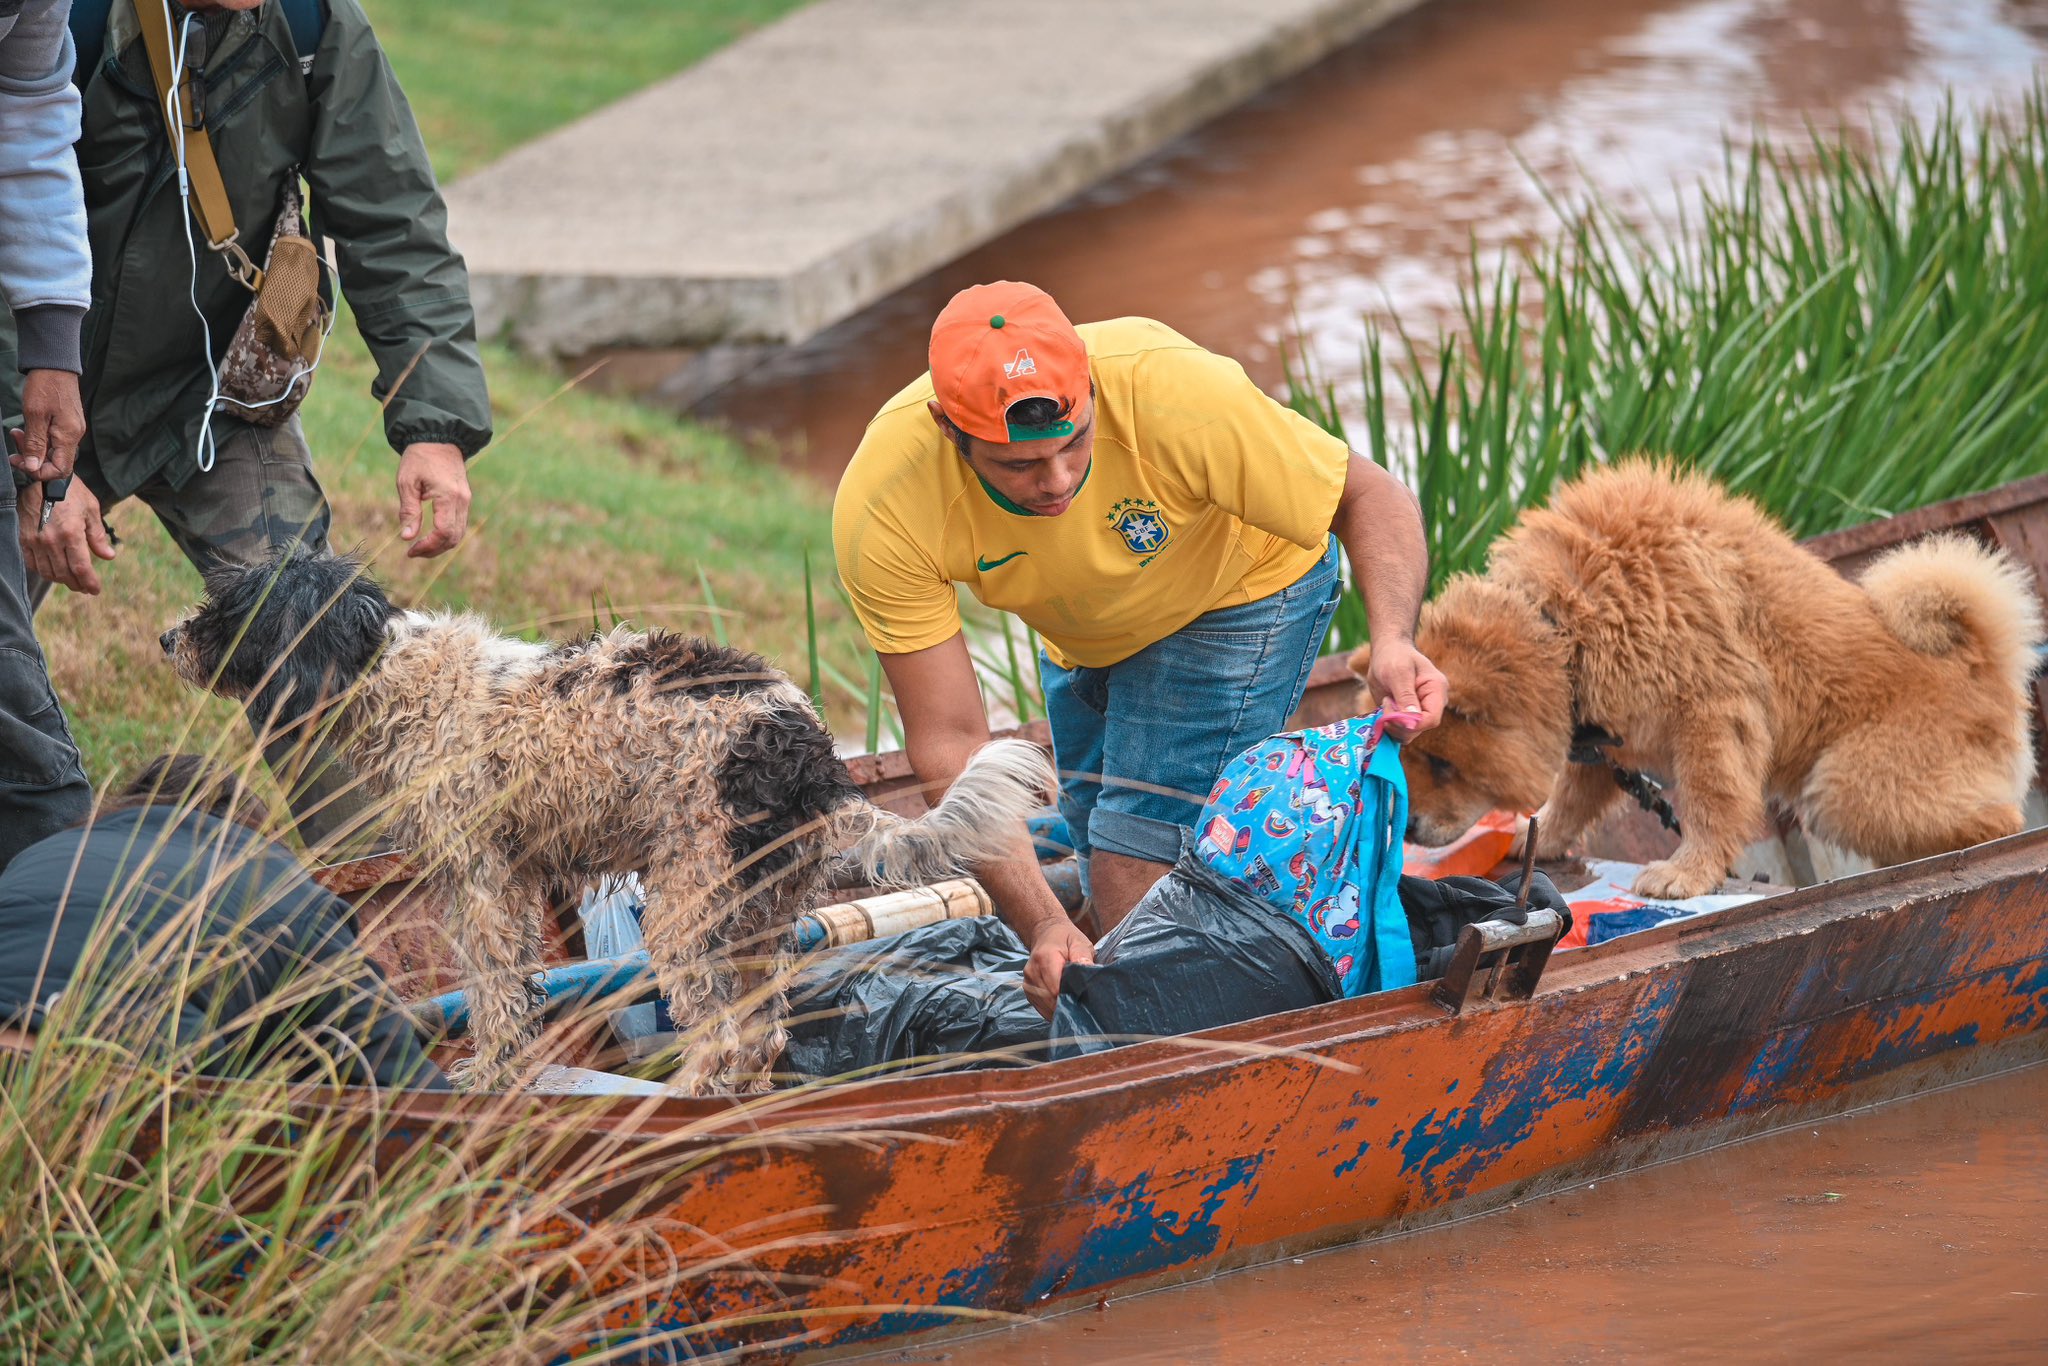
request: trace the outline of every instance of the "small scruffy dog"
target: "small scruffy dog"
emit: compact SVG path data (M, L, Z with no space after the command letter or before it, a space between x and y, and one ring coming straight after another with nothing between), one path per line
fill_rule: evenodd
M1672 858L1646 866L1633 888L1641 895L1679 898L1711 891L1763 825L1767 800L1781 803L1822 838L1888 865L2019 832L2034 765L2029 735L2030 684L2043 624L2029 574L2003 554L1957 536L1931 538L1893 550L1852 582L1800 545L1756 506L1699 475L1636 458L1586 474L1522 517L1493 550L1486 575L1454 578L1423 611L1416 644L1445 672L1451 690L1443 724L1408 746L1412 832L1431 843L1453 838L1491 808L1527 813L1541 804L1538 857L1556 857L1623 797L1607 764L1567 763L1577 727L1617 740L1616 762L1671 779L1684 838ZM1369 646L1350 661L1363 673Z
M491 1087L510 1080L539 1027L528 984L540 967L549 889L582 887L609 873L641 872L646 896L643 926L656 982L684 1036L701 1035L675 1081L689 1090L761 1088L784 1041L785 928L817 902L831 860L845 860L878 885L922 885L1004 852L1012 831L1052 788L1052 768L1038 748L1014 739L984 746L936 809L914 821L874 808L855 785L805 694L760 656L671 633L621 630L551 646L500 636L478 615L399 611L353 559L299 554L209 574L205 604L160 640L182 679L243 703L260 732L276 734L325 724L380 815L423 870L424 890L446 906L468 990L475 1057L466 1084Z

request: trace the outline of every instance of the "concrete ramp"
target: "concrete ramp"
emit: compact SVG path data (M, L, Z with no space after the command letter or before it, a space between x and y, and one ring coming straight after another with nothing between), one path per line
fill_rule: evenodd
M565 355L610 345L794 344L1123 167L1421 0L821 0L677 75L523 147L450 188L453 236L471 266L482 330L532 351Z

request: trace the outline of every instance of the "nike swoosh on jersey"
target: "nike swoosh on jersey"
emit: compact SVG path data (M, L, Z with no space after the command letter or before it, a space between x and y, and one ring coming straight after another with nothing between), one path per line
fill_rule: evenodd
M993 570L1020 556L1028 554L1028 551L1021 550L992 561L982 559L977 557L977 567L978 571L985 573Z

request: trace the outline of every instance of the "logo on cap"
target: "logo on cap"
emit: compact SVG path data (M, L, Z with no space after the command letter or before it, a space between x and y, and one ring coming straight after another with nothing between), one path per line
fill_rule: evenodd
M969 435L995 444L1072 435L1057 422L1043 427L1017 428L1007 420L1011 409L1026 399L1050 399L1064 415L1086 401L1091 382L1086 344L1056 303L1040 289L1020 282L1000 281L963 290L950 300L933 325L929 352L932 393L946 419Z

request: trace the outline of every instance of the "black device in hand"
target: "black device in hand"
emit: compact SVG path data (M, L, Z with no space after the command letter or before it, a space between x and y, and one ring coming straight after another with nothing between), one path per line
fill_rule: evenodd
M38 530L46 528L51 518L54 504L63 500L67 494L72 481L71 475L44 482L42 486L43 494Z

